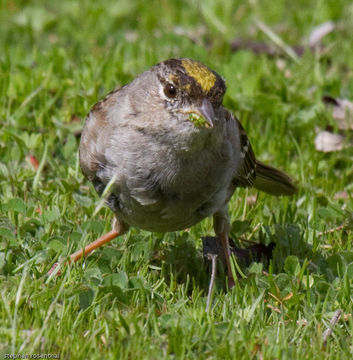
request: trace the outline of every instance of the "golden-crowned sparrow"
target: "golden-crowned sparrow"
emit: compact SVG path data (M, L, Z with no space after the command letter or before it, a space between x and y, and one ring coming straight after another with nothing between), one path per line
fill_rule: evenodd
M145 230L163 232L185 229L210 216L214 218L214 229L222 244L227 264L229 285L234 284L229 259L230 254L228 238L229 224L227 205L236 187L253 187L274 195L291 195L297 190L292 180L284 173L260 162L256 159L246 133L237 118L221 104L227 87L221 76L201 63L191 59L184 58L168 60L158 64L135 78L131 83L113 91L93 107L87 117L80 142L80 162L83 173L93 184L98 193L102 193L109 182L111 190L107 199L108 206L115 212L114 230L83 249L85 254L127 230L130 225ZM82 257L83 250L71 255L72 261Z

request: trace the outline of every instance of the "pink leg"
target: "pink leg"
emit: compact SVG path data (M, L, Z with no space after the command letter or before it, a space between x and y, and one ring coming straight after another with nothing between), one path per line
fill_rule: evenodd
M109 232L101 236L101 237L89 244L83 249L81 249L70 255L69 263L73 262L77 262L79 260L84 256L86 256L94 250L99 247L112 240L120 235L124 234L128 230L128 226L124 223L115 218L113 224L113 229ZM52 273L58 265L56 262L50 270L49 269L48 276Z
M229 230L230 226L227 212L226 208L225 211L214 214L214 229L216 234L219 238L221 242L224 253L227 268L228 284L229 288L233 288L235 281L232 274L231 265L230 259L231 255L229 244Z

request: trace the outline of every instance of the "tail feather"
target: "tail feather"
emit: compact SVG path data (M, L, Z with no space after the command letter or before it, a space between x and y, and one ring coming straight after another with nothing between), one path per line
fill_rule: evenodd
M284 195L292 195L296 193L298 189L291 178L283 172L273 167L266 165L261 162L257 160L256 173L256 178L253 185L256 188L269 194L277 196Z

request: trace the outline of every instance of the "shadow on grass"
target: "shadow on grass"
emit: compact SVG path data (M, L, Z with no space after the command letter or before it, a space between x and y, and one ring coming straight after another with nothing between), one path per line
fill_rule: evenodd
M327 256L318 250L313 251L313 246L304 239L305 231L295 224L287 224L283 225L275 224L274 233L270 232L268 227L264 228L254 240L257 244L246 247L240 247L230 240L232 250L242 271L247 274L249 268L253 262L260 263L263 270L267 271L270 263L274 274L279 274L285 272L295 275L297 270L291 268L297 265L301 266L307 262L306 273L322 276L324 281L330 282L336 277L342 275L347 267L353 260L353 253L348 252ZM214 237L203 237L203 253L195 248L195 243L186 232L177 237L167 246L161 246L158 258L153 259L153 263L163 267L163 274L168 282L173 277L176 282L180 284L187 282L188 277L192 278L192 283L207 292L211 271L210 262L204 256L210 251L217 254L219 259L217 269L216 284L225 290L225 278L226 274L222 250L218 239ZM211 250L207 247L213 243L215 244Z

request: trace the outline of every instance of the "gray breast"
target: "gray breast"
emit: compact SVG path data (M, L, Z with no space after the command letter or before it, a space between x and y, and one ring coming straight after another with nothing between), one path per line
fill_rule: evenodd
M222 208L229 199L233 190L231 183L235 172L234 150L229 142L221 141L217 147L207 146L194 153L181 156L170 146L158 144L156 147L150 139L141 140L139 145L125 144L124 150L120 154L119 165L114 167L106 167L101 177L110 178L113 172L122 174L118 178L114 193L110 200L110 204L119 218L131 225L145 230L161 232L180 230L193 225Z

